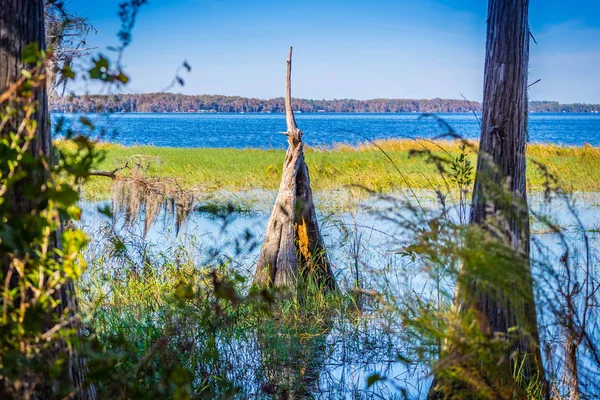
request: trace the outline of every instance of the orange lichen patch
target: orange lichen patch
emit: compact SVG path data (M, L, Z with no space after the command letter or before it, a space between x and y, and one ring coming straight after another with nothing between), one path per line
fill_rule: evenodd
M308 232L306 222L303 216L300 224L296 223L294 224L294 228L296 235L297 244L301 254L306 260L310 260L311 254L309 244Z

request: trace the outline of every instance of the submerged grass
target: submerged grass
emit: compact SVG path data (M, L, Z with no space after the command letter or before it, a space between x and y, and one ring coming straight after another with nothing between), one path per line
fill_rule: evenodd
M442 157L457 157L460 153L460 141L405 140L378 140L377 147L372 144L361 144L356 146L338 145L331 148L311 148L307 150L306 160L310 170L313 189L319 191L333 190L354 185L362 186L380 192L388 192L409 187L419 189L434 189L444 184L442 177L424 157L410 153L415 150L429 150ZM159 157L160 161L151 162L148 172L149 176L174 178L185 189L196 188L207 194L218 190L241 191L256 189L274 190L278 187L285 153L281 150L198 148L179 148L144 146L127 147L113 144L101 143L99 148L105 151L105 158L97 169L109 170L119 167L132 155ZM536 143L528 145L528 183L530 191L544 190L544 173L536 164L545 165L550 173L560 178L562 187L579 191L600 191L600 148L586 145L576 147ZM85 185L84 194L87 199L94 200L106 199L110 196L111 180L101 177L94 177ZM402 173L403 177L384 155L381 150L386 152ZM476 160L475 147L468 154L472 162ZM66 146L59 141L58 146Z
M82 310L87 317L84 322L85 329L106 349L122 356L115 360L115 379L96 383L101 398L187 398L184 394L197 398L303 398L314 392L320 393L322 386L333 393L364 390L364 378L329 375L337 361L328 360L343 349L345 360L357 360L366 355L360 345L331 333L333 329L348 329L362 320L346 292L324 292L307 281L300 299L278 291L251 291L249 271L225 264L199 266L196 262L193 249L174 244L166 250L157 251L142 238L133 239L128 245L121 243L121 238L112 233L111 240L85 255L93 267L80 284ZM377 365L376 352L371 348L366 366ZM103 233L110 236L111 229Z

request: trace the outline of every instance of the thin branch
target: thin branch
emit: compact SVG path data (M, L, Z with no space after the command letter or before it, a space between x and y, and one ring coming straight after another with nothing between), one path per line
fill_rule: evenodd
M119 172L117 171L124 168L120 168L112 171L92 170L90 171L89 175L92 176L99 176L108 177L112 179L115 179L116 177L116 172Z
M529 34L532 39L537 46L538 44L534 36L531 31L532 30L529 30Z
M25 80L25 76L21 76L18 81L9 86L1 95L0 93L0 103L4 102L12 96L12 94L16 92L18 88L22 85Z
M481 123L478 116L477 115L475 109L472 105L470 101L461 93L461 97L466 101L471 109L471 110L477 121L479 126L480 131L481 129Z
M287 61L287 67L285 91L285 106L287 129L287 133L295 133L298 129L295 121L294 114L292 109L291 100L291 75L292 53L292 47L290 47L288 56Z
M126 160L125 164L110 171L94 170L90 171L90 176L99 176L108 177L112 179L117 179L117 172L126 169L131 169L130 163L135 163L134 167L141 169L143 168L142 163L139 161L136 162L135 160L147 158L148 159L160 161L160 158L158 157L143 155L133 155Z

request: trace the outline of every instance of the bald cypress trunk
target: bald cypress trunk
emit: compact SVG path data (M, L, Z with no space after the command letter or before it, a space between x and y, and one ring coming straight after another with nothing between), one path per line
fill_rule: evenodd
M41 50L45 48L44 4L42 0L0 0L0 96L16 84L22 76L22 70L32 67L22 63L22 53L26 46L36 42ZM28 195L26 185L44 185L46 177L44 171L27 169L27 178L17 182L14 186L9 187L4 197L11 212L11 219L27 221L27 215L33 215L43 209L46 205L43 201ZM37 104L34 112L29 118L37 122L37 130L28 150L34 159L42 157L48 160L52 160L52 145L46 84L33 88L33 95ZM92 385L84 388L85 360L63 342L59 341L55 350L56 354L69 352L68 376L72 387L81 389L74 398L81 399L95 399L95 391ZM54 297L60 302L54 311L61 315L68 309L69 317L73 317L77 308L74 292L73 283L69 281L58 288ZM2 284L8 283L9 288L15 285L15 279L4 281L11 263L7 255L8 250L17 257L23 257L25 252L32 252L25 245L22 249L16 244L12 249L2 249L0 256L3 272ZM18 110L9 118L0 135L6 135L11 131L15 132L26 117L22 110ZM50 398L52 391L51 377L45 376L35 387L34 398ZM58 245L58 235L53 235L49 244L50 250ZM17 102L12 102L13 95L0 105L4 109L10 102L18 107ZM46 318L50 326L54 326L53 317ZM78 329L77 322L64 327ZM0 397L2 397L3 388L0 388ZM20 238L24 243L26 238ZM43 360L49 363L53 360Z
M282 177L276 201L271 214L254 277L255 284L265 287L294 287L299 277L310 279L315 283L329 289L336 289L336 284L319 228L310 181L308 168L304 160L302 136L303 132L297 127L291 103L291 66L292 48L290 48L287 64L285 106L287 127L288 147L283 167Z
M455 303L460 313L473 307L480 315L482 330L492 338L497 332L513 340L505 355L498 355L500 362L506 364L502 369L510 380L515 362L521 368L524 384L528 384L530 380L538 380L547 396L544 369L542 364L530 262L530 233L526 186L527 103L528 64L529 54L528 0L490 0L488 7L487 34L484 75L484 89L480 144L470 219L470 223L482 226L512 247L519 260L515 261L515 268L523 268L516 274L524 281L517 284L524 289L517 297L500 288L493 293L481 289L475 280L466 286L457 283ZM521 328L527 335L513 337L509 329L515 327ZM435 380L429 397L444 397L434 390L439 381ZM491 219L495 225L500 220L501 229L491 228ZM452 356L452 344L448 344L447 352ZM512 200L506 201L505 193L510 193ZM493 264L483 268L495 268Z
M500 303L484 294L480 294L478 307L486 316L492 332L508 333L509 327L518 326L524 327L534 340L519 339L507 355L517 351L520 356L529 355L524 370L527 377L545 379L539 346L539 338L531 272L529 260L530 252L530 232L526 185L526 152L528 116L527 88L529 51L528 0L490 0L489 4L484 83L484 92L481 136L470 222L474 224L485 225L490 212L499 213L507 223L506 238L515 250L523 255L527 261L522 267L527 269L522 275L528 282L527 292L524 299L508 299ZM507 189L516 199L507 206L496 201L488 195L490 184Z

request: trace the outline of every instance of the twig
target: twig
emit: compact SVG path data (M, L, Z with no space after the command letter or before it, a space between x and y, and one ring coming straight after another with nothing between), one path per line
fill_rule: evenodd
M287 128L288 134L294 134L298 129L295 120L294 114L292 109L291 100L291 74L292 56L292 52L293 48L290 46L288 57L286 61L287 63L286 77L285 94L285 109Z
M468 103L471 109L471 110L477 121L479 126L480 131L481 129L481 123L476 113L474 108L469 100L461 93L461 97Z
M133 155L127 159L124 165L118 167L111 171L94 170L90 171L90 176L99 176L108 177L114 180L117 176L116 173L124 169L131 169L130 163L139 158L144 159L144 158L156 160L160 161L160 157L141 155ZM135 167L142 169L141 162L136 162Z
M534 82L528 85L527 88L528 88L536 84L542 80L540 79L539 79Z
M538 44L534 36L531 31L532 30L529 30L529 34L532 39L537 46Z

